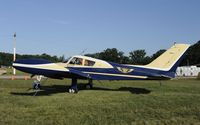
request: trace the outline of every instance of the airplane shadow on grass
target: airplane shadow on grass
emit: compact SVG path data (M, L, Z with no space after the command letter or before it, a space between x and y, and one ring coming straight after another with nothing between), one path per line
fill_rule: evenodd
M50 86L42 86L40 90L31 91L31 92L29 91L33 89L28 89L27 92L11 92L10 94L14 95L29 96L49 96L53 94L62 93L68 93L68 90L70 86L62 85L54 85ZM102 87L95 87L95 85L92 89L88 89L84 86L87 84L78 84L78 88L79 92L83 90L92 91L92 90L107 91L128 91L133 94L147 94L151 93L151 91L147 89L143 88L127 87L121 87L117 89L114 89Z

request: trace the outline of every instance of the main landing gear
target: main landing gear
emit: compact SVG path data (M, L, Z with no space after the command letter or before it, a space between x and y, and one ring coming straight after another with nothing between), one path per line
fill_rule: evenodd
M88 89L92 89L93 87L93 80L91 79L90 78L88 84L86 84L86 88Z
M72 83L69 89L69 93L78 93L77 80L77 78L72 78ZM91 79L90 78L88 84L86 84L86 88L88 89L92 89L93 87L93 80Z
M72 78L72 83L70 88L69 89L69 93L78 93L77 82L77 78Z

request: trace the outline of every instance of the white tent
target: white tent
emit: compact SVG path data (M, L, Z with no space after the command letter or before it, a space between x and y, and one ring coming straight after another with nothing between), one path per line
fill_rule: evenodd
M198 74L200 71L200 67L194 66L180 66L182 67L178 67L176 71L176 76L180 76L179 77L183 76L190 77L194 77L198 76Z

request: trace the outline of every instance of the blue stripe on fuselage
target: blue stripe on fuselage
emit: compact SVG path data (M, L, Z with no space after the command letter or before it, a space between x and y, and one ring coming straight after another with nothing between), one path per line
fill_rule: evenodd
M165 71L152 69L139 67L131 66L120 64L109 62L114 68L96 68L74 67L68 67L70 70L70 68L73 69L83 72L86 72L90 74L89 72L92 72L93 74L91 76L95 77L95 79L110 80L125 80L142 79L140 78L133 78L124 76L120 76L120 75L125 75L142 76L146 76L151 79L157 79L161 78L162 79L164 77L169 78L173 78L175 75L175 73L170 71ZM123 73L117 69L117 67L129 69L133 69L133 71L129 73ZM114 74L119 75L119 76L105 75L104 76L103 73L104 73L109 74ZM101 75L98 73L102 73ZM95 72L97 74L94 74Z
M95 80L144 80L144 78L133 78L121 76L112 76L104 75L94 74L90 74L91 77Z
M128 73L124 73L120 72L117 68L92 68L76 67L68 67L68 69L73 69L83 72L87 72L93 79L104 80L127 80L140 79L144 79L142 78L133 78L135 77L134 76L151 77L155 76L155 74L152 74L144 72L140 72L136 70L131 71L133 72ZM132 76L133 76L133 77L129 77ZM115 75L112 75L113 74Z
M173 70L167 71L166 71L154 69L139 67L132 66L121 64L120 64L109 62L112 66L116 68L116 67L120 67L124 68L133 69L138 72L140 72L146 74L150 76L154 76L152 77L157 76L162 76L160 75L166 76L172 78L176 77L175 76L175 74L174 70L172 71ZM177 66L180 62L177 62L176 65ZM178 67L173 67L176 68Z
M17 60L13 63L24 64L29 64L33 65L42 64L46 64L53 63L47 60L41 59L19 59Z

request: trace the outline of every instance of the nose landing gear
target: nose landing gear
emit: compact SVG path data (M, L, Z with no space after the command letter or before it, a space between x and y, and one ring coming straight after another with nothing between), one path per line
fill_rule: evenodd
M41 75L39 76L37 76L35 81L34 79L33 85L33 89L36 90L40 90L41 88L41 84L40 86L42 77Z

